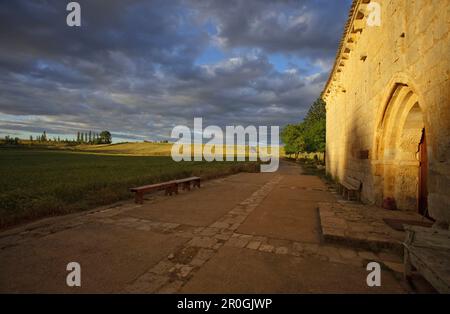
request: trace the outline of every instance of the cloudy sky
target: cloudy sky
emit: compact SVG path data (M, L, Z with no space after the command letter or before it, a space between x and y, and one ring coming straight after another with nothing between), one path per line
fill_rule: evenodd
M179 0L92 0L78 1L81 6L81 27L68 27L66 21L68 0L0 0L0 135L27 137L45 130L52 136L73 136L78 131L92 131L111 130L115 141L148 139L153 140L168 139L173 126L181 124L191 126L195 117L203 117L204 125L283 125L300 121L313 100L318 97L330 71L351 3L351 0L301 0L291 1L241 0Z

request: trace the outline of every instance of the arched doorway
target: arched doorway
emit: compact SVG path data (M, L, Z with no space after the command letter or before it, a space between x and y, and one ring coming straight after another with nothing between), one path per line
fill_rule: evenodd
M404 210L414 210L427 216L427 185L428 163L426 144L426 132L424 115L417 96L409 86L404 84L397 84L392 91L378 121L375 144L375 153L377 164L375 176L378 176L378 203L382 203L385 198L394 198L397 209Z

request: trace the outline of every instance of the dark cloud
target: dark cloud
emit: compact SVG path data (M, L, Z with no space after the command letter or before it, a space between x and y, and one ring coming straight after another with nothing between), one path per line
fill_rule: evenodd
M203 116L208 124L227 125L236 124L282 125L300 120L310 104L319 94L328 74L327 66L336 49L348 8L348 1L305 1L188 1L140 1L136 0L80 1L82 12L82 28L71 28L65 25L67 1L16 1L0 1L0 129L36 132L43 130L57 134L74 133L78 130L111 130L116 137L141 138L167 138L172 127L178 124L191 124L194 116ZM309 59L302 66L289 63L288 70L281 70L269 60L272 52ZM219 62L204 64L196 62L208 46L224 50L225 57ZM309 62L317 67L313 74L304 69Z
M303 56L314 59L333 56L342 33L344 24L349 8L350 1L310 0L282 0L278 1L268 0L230 0L226 1L218 0L194 1L192 2L201 12L200 19L205 20L211 19L217 22L217 39L224 47L259 47L269 52L280 52Z

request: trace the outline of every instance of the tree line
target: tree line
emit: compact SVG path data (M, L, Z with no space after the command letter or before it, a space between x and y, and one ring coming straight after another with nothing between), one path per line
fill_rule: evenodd
M311 106L302 122L297 124L290 124L284 127L281 133L281 138L284 144L285 153L288 155L294 154L297 160L299 153L305 153L325 152L326 126L326 117L325 102L319 97Z
M95 132L90 131L88 132L77 132L77 141L78 143L91 144L110 144L112 141L112 137L110 132L108 131L103 131L99 133L95 133Z
M74 145L79 144L89 144L93 145L100 144L108 144L112 143L112 137L110 132L105 130L99 133L93 132L92 131L86 132L77 132L77 139L61 139L60 136L51 137L47 135L47 132L45 131L40 135L34 137L30 134L29 140L32 144L33 142L42 143L55 143L70 144ZM4 139L4 144L16 145L20 145L20 139L17 137L13 138L7 135Z

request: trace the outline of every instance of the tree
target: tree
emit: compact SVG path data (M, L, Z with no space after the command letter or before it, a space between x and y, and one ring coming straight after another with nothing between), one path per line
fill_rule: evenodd
M33 137L34 136L30 135L30 142L33 142Z
M77 133L77 142L81 142L81 136L79 130Z
M303 122L293 125L288 125L282 130L281 137L284 144L285 153L289 155L294 154L297 159L299 152L325 152L326 128L326 115L325 102L319 98L312 104L305 117Z
M105 130L100 133L100 139L99 143L102 144L110 144L112 141L112 137L110 132Z
M304 150L305 143L302 132L302 127L300 123L296 125L288 125L283 129L281 134L281 138L284 144L285 153L289 155L294 154L296 159L299 153Z
M326 120L326 111L325 107L326 105L324 101L320 98L318 98L311 106L307 113L306 118L305 116L304 122L307 124L319 122L325 122Z
M313 103L308 112L304 120L304 129L303 133L305 141L305 151L310 152L325 152L326 130L326 105L324 101L319 98Z
M89 131L89 136L88 140L89 144L92 144L92 133L93 132Z

